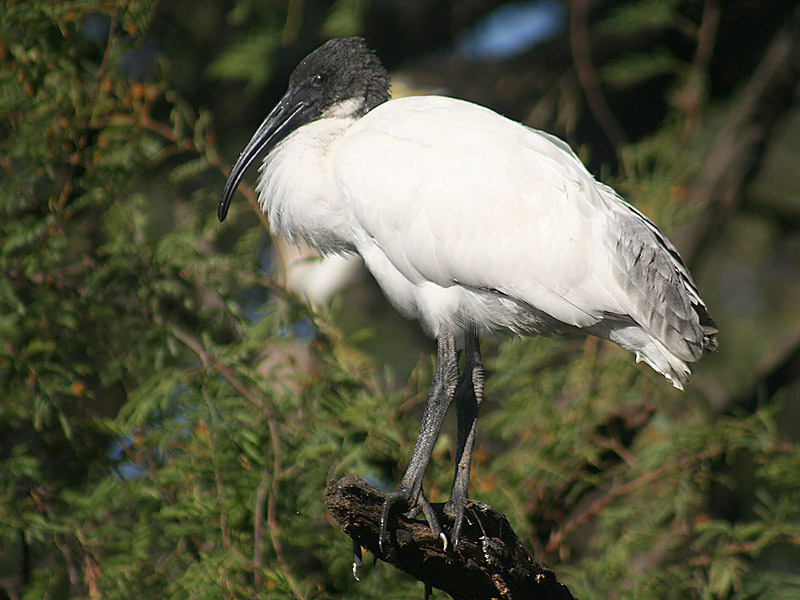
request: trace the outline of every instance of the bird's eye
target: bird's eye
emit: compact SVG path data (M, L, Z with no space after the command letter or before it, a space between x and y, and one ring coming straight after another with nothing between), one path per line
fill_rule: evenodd
M318 87L316 88L322 87L327 78L328 77L324 74L317 74L312 80L311 85L314 87Z

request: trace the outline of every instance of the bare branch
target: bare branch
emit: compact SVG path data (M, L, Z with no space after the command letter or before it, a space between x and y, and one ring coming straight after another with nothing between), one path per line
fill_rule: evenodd
M680 231L682 254L690 265L710 239L715 238L711 234L727 216L731 214L741 199L740 190L757 165L769 133L791 103L800 73L800 7L797 7L786 24L774 37L748 83L734 102L722 128L711 147L704 165L687 190L687 207L706 203L710 208L704 218L694 220Z
M553 572L535 562L519 540L505 517L487 505L473 501L467 501L464 526L457 550L444 551L438 538L433 535L427 524L400 515L392 526L392 532L386 556L378 550L378 534L381 509L386 495L357 477L345 477L338 481L331 481L326 489L325 504L339 527L358 544L388 563L406 572L428 586L443 590L457 600L487 600L492 599L575 600L568 589L557 581ZM441 510L442 505L434 505L438 518L446 525L451 523Z
M618 157L622 147L628 143L628 139L618 120L611 110L604 95L594 66L591 59L588 26L588 18L589 4L588 0L572 0L570 10L569 35L573 58L579 82L584 91L589 108L597 121L614 147Z

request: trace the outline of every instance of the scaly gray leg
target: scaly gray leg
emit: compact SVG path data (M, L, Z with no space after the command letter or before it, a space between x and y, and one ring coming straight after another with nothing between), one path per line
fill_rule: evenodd
M434 534L442 539L443 547L447 548L447 539L429 503L422 492L422 484L425 471L448 408L453 399L458 381L458 362L453 331L443 330L438 333L438 361L432 384L414 451L398 490L387 496L382 508L379 532L379 547L383 553L391 513L396 510L403 512L421 509L425 516Z
M450 538L454 549L457 547L463 522L465 505L468 493L471 459L476 432L478 409L483 396L484 380L485 376L480 354L479 341L475 334L469 334L466 341L464 370L461 375L456 396L456 403L458 419L458 429L456 463L451 496L444 508L445 512L454 518L454 523Z

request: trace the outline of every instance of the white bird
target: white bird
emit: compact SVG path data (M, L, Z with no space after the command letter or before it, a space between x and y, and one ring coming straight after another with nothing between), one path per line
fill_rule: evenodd
M219 220L225 219L231 199L246 169L266 152L256 191L273 230L291 241L304 241L322 254L359 254L393 306L406 317L417 320L438 343L438 362L414 452L397 491L389 495L383 507L379 540L382 549L395 511L423 511L434 534L447 546L447 539L422 489L423 476L449 404L455 397L458 415L457 458L451 496L443 510L455 519L449 538L456 547L462 527L478 408L482 398L484 377L478 338L487 333L526 335L590 334L611 340L666 377L678 389L689 379L689 364L716 348L716 328L678 252L656 226L607 186L596 181L564 141L505 118L484 107L447 97L425 96L389 100L389 78L377 57L360 38L330 40L303 60L290 77L288 91L258 129L234 165L224 187L218 209ZM458 353L463 348L464 366L459 375Z

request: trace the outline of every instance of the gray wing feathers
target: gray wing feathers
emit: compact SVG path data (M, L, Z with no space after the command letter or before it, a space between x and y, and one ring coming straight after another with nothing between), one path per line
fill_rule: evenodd
M615 264L615 277L633 303L631 316L674 354L683 360L693 362L702 355L702 333L699 326L699 322L671 260L666 257L666 253L653 243L653 237L651 233L631 220L620 224L621 230L616 242L618 256L622 259Z
M716 347L715 328L687 270L675 248L648 219L627 203L619 200L614 238L618 259L615 265L614 274L617 280L634 304L630 315L655 338L677 357L686 362L693 362Z

